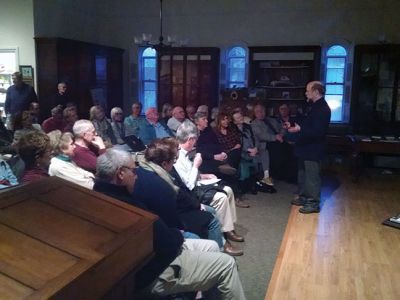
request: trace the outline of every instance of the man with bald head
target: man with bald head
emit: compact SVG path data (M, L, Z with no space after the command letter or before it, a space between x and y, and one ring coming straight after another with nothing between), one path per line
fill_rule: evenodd
M308 114L299 124L295 123L293 127L290 127L290 123L286 123L285 126L289 132L298 134L295 146L295 154L298 158L299 166L298 174L299 198L292 201L292 205L304 206L298 211L301 213L318 213L320 210L320 198L321 186L320 165L325 149L325 139L329 126L331 111L327 103L324 98L325 92L325 87L320 81L312 81L307 84L305 94L310 105L310 109Z
M169 137L173 136L173 135L169 128L164 124L159 121L159 113L155 107L150 107L145 114L146 120L139 124L138 132L138 136L142 141L146 145L150 144L154 140L157 138Z
M167 124L168 126L175 135L179 126L186 120L185 115L184 109L182 107L178 106L176 106L175 108L174 106L172 113L172 117L169 119Z

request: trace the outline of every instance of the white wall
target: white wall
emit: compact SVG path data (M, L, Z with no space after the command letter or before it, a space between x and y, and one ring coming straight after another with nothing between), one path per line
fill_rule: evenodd
M33 36L34 38L33 19L33 5L32 0L2 0L0 6L0 48L12 48L17 47L19 54L19 65L31 65L36 72L35 46ZM36 78L35 83L36 85Z
M340 40L352 45L357 44L376 44L382 36L389 42L400 43L400 19L398 15L400 8L400 0L349 0L343 1L321 0L200 0L164 0L164 36L175 35L180 39L189 38L189 46L215 46L223 49L235 43L245 44L249 46L290 45L320 45ZM159 0L34 0L35 12L35 36L63 37L118 47L126 49L124 76L124 96L125 108L136 96L130 86L137 84L132 78L133 71L129 67L137 61L136 48L132 38L144 32L153 34L153 39L157 39L159 34Z

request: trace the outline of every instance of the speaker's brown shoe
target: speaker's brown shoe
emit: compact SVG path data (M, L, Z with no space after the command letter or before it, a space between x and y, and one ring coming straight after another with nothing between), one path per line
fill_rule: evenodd
M244 240L245 239L241 236L237 235L234 231L229 231L231 232L225 232L225 237L228 241L229 240L237 242L243 242Z
M233 246L233 245L228 242L230 241L226 241L223 252L229 255L234 256L239 256L243 255L243 250L238 249Z

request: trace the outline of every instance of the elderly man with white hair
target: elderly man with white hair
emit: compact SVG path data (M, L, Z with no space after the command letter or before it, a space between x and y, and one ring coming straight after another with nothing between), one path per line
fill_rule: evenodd
M175 134L179 126L188 119L185 118L185 113L184 109L180 106L177 106L173 108L172 113L172 117L169 119L167 124L171 131Z
M218 251L218 245L213 241L208 241L214 244L214 248L204 249L198 248L199 243L195 240L184 239L182 233L174 228L168 228L162 220L158 219L154 224L153 231L153 242L155 255L143 267L136 275L135 287L143 292L147 291L159 296L199 291L205 292L215 286L219 294L219 299L235 299L240 300L245 299L235 260L231 257ZM94 190L141 208L147 209L143 203L131 196L134 188L137 176L135 170L136 166L132 156L125 152L113 149L109 149L97 159L97 176Z
M146 121L140 124L138 131L138 136L142 141L146 145L150 144L154 140L157 138L169 137L173 136L173 135L169 128L164 124L159 121L159 113L155 107L152 107L147 110L145 114L146 118Z
M176 136L180 146L179 155L174 167L182 180L190 190L194 190L197 186L201 185L201 180L208 180L206 179L217 181L217 177L213 174L199 174L199 168L202 163L201 153L197 153L192 163L188 156L188 154L193 150L198 138L198 128L191 122L185 122L178 128ZM234 224L236 221L236 215L235 198L232 189L228 186L224 185L221 191L215 192L208 204L216 209L217 217L221 223L222 231L226 239L238 242L243 242L244 238L235 232Z
M92 122L88 120L81 119L75 122L72 128L75 139L75 147L74 151L73 160L78 166L90 172L94 173L96 169L96 160L98 155L104 153L106 147L101 137L97 135L96 131Z

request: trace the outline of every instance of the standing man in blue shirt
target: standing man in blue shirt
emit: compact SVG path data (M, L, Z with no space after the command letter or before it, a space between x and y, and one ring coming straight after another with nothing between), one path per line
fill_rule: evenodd
M312 81L307 84L305 93L307 100L311 105L308 115L299 123L295 123L291 128L289 121L285 125L289 132L298 134L298 138L296 141L294 152L298 158L299 166L298 174L299 198L292 201L292 205L304 206L298 210L301 213L320 213L321 174L320 173L321 161L325 151L325 139L329 126L331 115L331 111L327 103L324 98L325 92L325 87L320 81Z
M12 76L13 85L9 87L6 94L5 107L5 111L7 118L6 124L8 129L13 130L12 125L14 116L19 113L25 110L28 110L31 102L37 102L37 96L35 92L33 87L27 84L22 81L22 74L19 72L14 72Z

